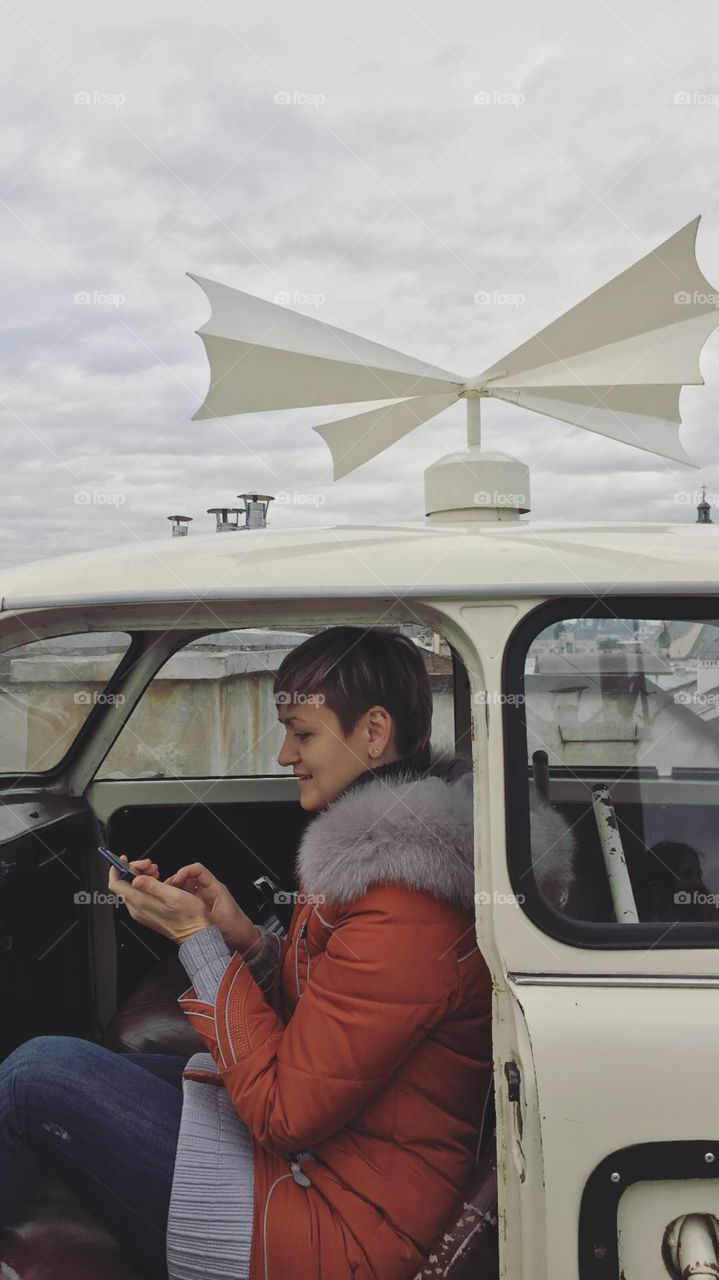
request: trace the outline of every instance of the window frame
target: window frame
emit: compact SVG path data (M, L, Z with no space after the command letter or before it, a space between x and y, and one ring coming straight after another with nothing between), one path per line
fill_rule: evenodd
M255 619L250 622L229 622L224 626L204 627L200 630L183 632L178 641L148 677L131 706L112 742L95 766L91 780L92 784L106 786L136 784L144 785L183 784L191 781L241 783L263 780L286 780L289 775L285 772L246 774L204 774L166 775L150 778L139 777L113 778L101 775L101 770L153 683L170 661L193 643L227 631L252 630L264 626L274 630L292 630L292 624L280 621L263 621ZM461 658L446 636L444 626L433 621L425 624L438 633L449 647L452 670L447 675L452 684L452 700L453 754L463 754L471 764L471 706L469 678ZM392 629L407 622L418 622L417 618L380 620L367 622L363 619L348 619L351 625L366 626L366 629L385 627ZM346 616L342 613L332 620L302 619L306 624L321 629L344 624ZM458 698L466 697L462 749L458 751ZM143 654L155 631L147 631L133 633ZM462 690L457 689L458 670L466 672ZM49 776L37 774L33 777ZM66 759L70 762L69 752Z
M108 712L108 704L95 701L66 752L50 769L41 771L31 770L0 772L0 793L18 788L24 785L49 784L55 783L71 766L88 738L93 734L96 721ZM129 645L102 691L103 696L107 697L118 691L127 673L144 647L144 633L129 631L126 627L118 626L115 630L128 636ZM1 654L11 654L13 649L68 636L103 633L94 629L79 630L74 627L68 631L38 636L31 640L12 644L0 650Z
M554 908L540 893L533 873L530 833L529 796L529 766L525 713L525 662L531 642L551 624L573 618L600 618L715 621L719 626L719 596L674 596L646 595L600 597L583 595L556 597L530 610L510 633L502 658L502 714L505 749L505 846L509 880L525 914L542 932L557 941L577 948L597 950L664 950L716 948L719 943L719 922L684 922L657 921L634 923L591 922L574 919ZM621 775L628 778L641 776L641 769L621 769Z

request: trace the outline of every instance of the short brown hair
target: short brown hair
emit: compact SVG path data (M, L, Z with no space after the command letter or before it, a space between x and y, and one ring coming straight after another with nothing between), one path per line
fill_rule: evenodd
M324 695L324 704L338 717L345 738L350 734L363 714L373 705L382 705L394 720L397 750L400 756L410 755L428 748L431 733L432 695L428 675L418 647L406 636L386 628L369 629L347 625L329 628L309 637L284 658L277 671L274 683L274 698L280 705L297 694Z

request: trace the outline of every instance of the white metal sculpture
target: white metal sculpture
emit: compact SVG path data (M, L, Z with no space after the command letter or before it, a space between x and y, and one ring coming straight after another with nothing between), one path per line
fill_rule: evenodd
M347 412L314 428L331 448L335 480L342 477L460 399L467 403L468 445L479 446L481 398L494 397L694 467L679 439L679 394L684 384L703 384L699 363L701 348L719 320L719 294L705 279L695 259L699 216L653 250L482 373L469 379L279 305L189 273L209 296L212 316L197 332L204 342L212 372L209 391L194 420L267 410L343 404Z

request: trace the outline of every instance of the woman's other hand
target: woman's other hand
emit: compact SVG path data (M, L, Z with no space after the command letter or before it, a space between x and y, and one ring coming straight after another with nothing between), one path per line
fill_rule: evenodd
M260 932L243 910L239 906L225 885L216 878L203 864L197 862L182 867L163 883L183 890L192 895L203 905L208 922L217 926L228 946L245 954L249 953L260 937Z
M211 922L200 898L160 881L155 864L150 864L155 870L137 870L150 859L137 860L130 864L126 856L122 854L120 859L136 873L132 881L124 880L114 867L110 866L108 884L110 891L122 897L130 915L139 923L177 942L181 943Z
M133 860L128 863L129 867L137 875L141 874L151 876L156 879L159 879L159 869L157 864L146 858L137 860ZM121 854L121 860L126 860L126 856Z

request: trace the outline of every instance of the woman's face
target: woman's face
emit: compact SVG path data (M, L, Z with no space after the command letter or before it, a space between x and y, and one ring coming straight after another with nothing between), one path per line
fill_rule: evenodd
M278 756L280 766L290 767L299 779L301 806L309 812L325 809L347 785L367 769L399 759L394 744L394 727L391 715L380 706L370 708L360 719L349 736L345 737L336 714L322 703L289 701L278 705L278 717L285 730L285 739Z

